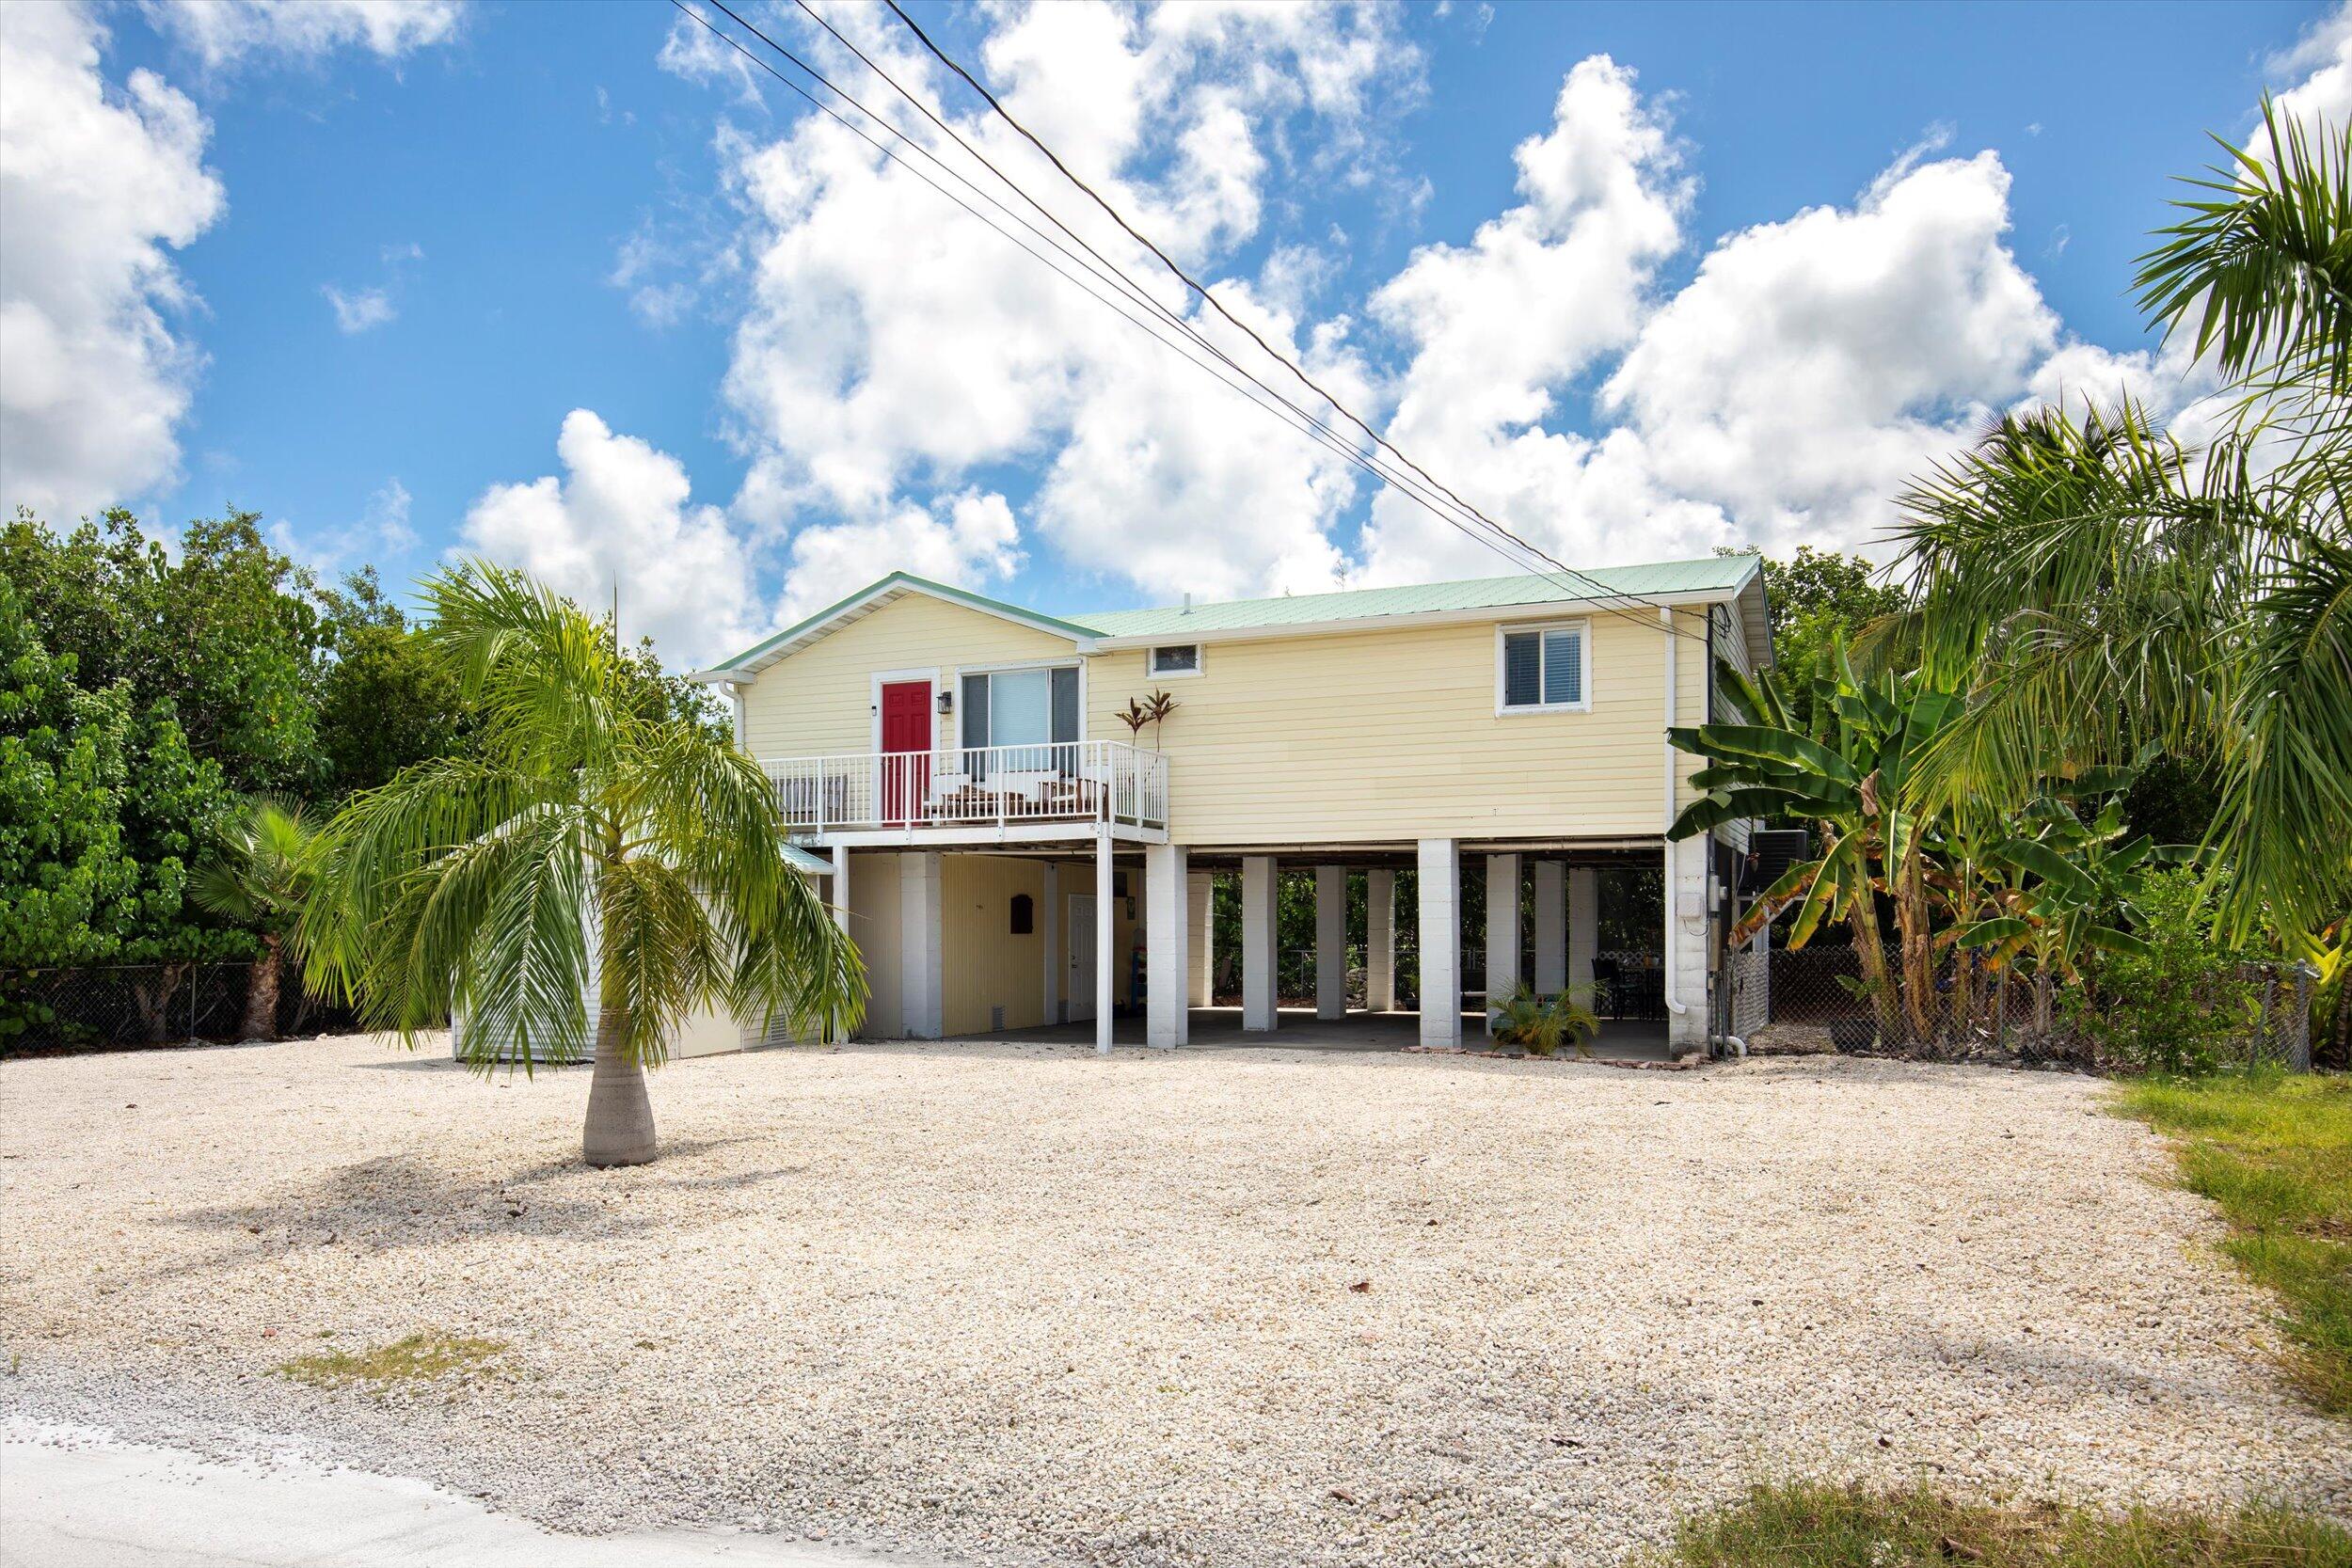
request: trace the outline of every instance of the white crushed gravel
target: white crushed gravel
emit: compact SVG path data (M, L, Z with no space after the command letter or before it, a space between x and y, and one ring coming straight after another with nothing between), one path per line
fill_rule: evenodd
M1271 1051L1113 1055L1049 1045L873 1046L691 1060L654 1080L665 1155L649 1168L594 1174L576 1163L585 1072L483 1083L442 1061L356 1038L0 1064L0 1409L201 1446L236 1428L297 1434L371 1470L424 1476L566 1530L713 1523L994 1560L1144 1564L1604 1563L1767 1473L1929 1479L1967 1490L2123 1503L2275 1497L2352 1513L2352 1439L2285 1394L2270 1371L2269 1305L2210 1254L2218 1227L2144 1129L2105 1114L2096 1083L2060 1076L1829 1059L1779 1059L1675 1075L1475 1059ZM294 1354L379 1344L421 1329L505 1341L505 1370L393 1394L311 1388L272 1374Z

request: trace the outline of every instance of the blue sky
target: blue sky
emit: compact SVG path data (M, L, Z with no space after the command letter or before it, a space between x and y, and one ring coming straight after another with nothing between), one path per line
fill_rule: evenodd
M569 7L437 1L401 16L288 17L245 3L195 22L171 4L60 8L48 24L3 23L11 122L1 290L94 356L130 354L127 390L45 391L24 316L0 340L8 496L65 515L117 499L169 524L234 504L262 511L294 550L330 569L371 560L404 579L454 547L489 548L583 594L613 578L673 658L695 662L896 564L1062 610L1502 569L1367 485L1279 450L1298 442L1136 336L1086 322L1092 310L928 192L866 176L799 128L801 103L769 80L755 99L660 0ZM2326 110L2343 86L2342 15L2308 4L2155 7L1505 6L1317 14L1207 41L1159 39L1140 13L1066 38L1008 11L914 7L948 47L1073 139L1208 277L1232 281L1322 363L1425 465L1570 560L1658 559L1726 542L1866 544L1890 484L1991 409L2084 381L2187 406L2195 370L2157 356L2127 296L2130 261L2212 131L2242 136L2265 85ZM92 139L47 157L39 94L73 103ZM1115 70L1131 54L1158 90L1122 140ZM811 23L788 7L746 11L797 49L817 49ZM952 287L954 298L898 357L874 344ZM1535 159L1573 185L1549 206L1513 149L1550 135ZM882 11L838 11L845 31L906 52ZM144 434L66 452L67 419ZM1083 221L1042 166L1003 156L1026 186ZM961 125L980 126L970 96L913 73ZM173 233L143 180L196 193ZM834 51L826 71L877 104L888 95ZM104 339L125 310L152 318L129 347ZM1344 76L1327 102L1278 83Z

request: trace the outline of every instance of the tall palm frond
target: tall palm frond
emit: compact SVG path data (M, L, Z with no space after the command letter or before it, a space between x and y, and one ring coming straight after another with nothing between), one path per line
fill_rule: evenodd
M475 562L426 580L434 618L423 636L462 685L481 720L480 754L421 762L351 800L337 819L306 926L312 984L355 999L364 1022L409 1039L462 1015L464 1047L477 1066L575 1060L593 1044L596 1064L586 1148L592 1164L633 1163L653 1154L641 1069L660 1064L678 1023L703 1007L798 1031L857 1017L866 994L858 956L807 881L787 862L769 783L755 763L687 720L648 719L633 696L635 674L604 625L519 574Z

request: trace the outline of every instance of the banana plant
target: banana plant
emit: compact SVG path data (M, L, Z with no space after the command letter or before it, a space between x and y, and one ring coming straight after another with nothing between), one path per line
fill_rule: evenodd
M1789 946L1802 948L1826 919L1847 922L1861 970L1860 990L1871 999L1882 1037L1925 1040L1933 1036L1933 968L1926 849L1934 825L1903 807L1915 761L1963 711L1964 698L1915 673L1858 678L1842 644L1835 653L1836 678L1812 682L1811 723L1801 722L1768 672L1751 677L1726 664L1719 670L1724 689L1748 721L1670 727L1667 736L1679 750L1708 760L1691 784L1708 793L1682 812L1668 832L1677 841L1741 817L1780 817L1814 823L1822 847L1820 856L1790 868L1756 899L1729 935L1737 942L1792 909ZM1875 896L1886 894L1897 918L1899 976L1889 976Z
M2128 927L2146 873L2156 866L2183 863L2195 853L2188 846L2157 846L2149 834L2127 838L2121 790L2129 784L2130 770L2099 768L2094 774L2053 787L2031 801L2024 814L2029 831L1992 846L1987 857L2008 874L1990 900L1998 912L1959 927L1952 940L1962 949L1983 950L1995 969L2025 970L2033 984L2035 1032L2049 1032L2055 983L2079 981L2079 964L2093 951L2142 953L2146 946ZM2072 801L2113 790L2093 819L2084 822Z

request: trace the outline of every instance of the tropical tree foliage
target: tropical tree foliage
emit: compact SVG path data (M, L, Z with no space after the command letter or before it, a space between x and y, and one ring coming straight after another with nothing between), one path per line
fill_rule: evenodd
M2231 407L2220 437L2193 450L2132 405L2103 413L2070 407L2006 420L1977 447L1920 482L1905 499L1905 552L1930 668L1967 683L1971 703L1915 784L1924 806L1986 798L2020 804L2050 772L2133 756L2146 746L2213 760L2219 800L2208 837L2226 929L2240 936L2266 927L2305 941L2352 903L2352 543L2344 510L2352 460L2344 436L2352 409L2352 137L2268 113L2265 140L2199 181L2138 273L2143 306L2168 332L2186 334L2220 374Z
M252 800L223 831L213 853L199 864L189 890L198 905L258 931L261 948L247 990L244 1038L274 1039L283 948L307 899L315 851L314 834L299 802L262 796Z
M656 1152L644 1069L664 1060L667 1037L690 1012L707 1006L803 1028L854 1019L864 1005L864 978L855 952L783 850L767 781L754 763L689 716L647 712L645 689L605 626L517 574L477 563L426 580L426 641L453 675L479 726L473 753L418 762L350 801L326 831L315 886L301 927L310 984L352 1000L367 1022L410 1039L458 1014L464 1049L478 1066L576 1059L593 1045L595 1062L583 1150L590 1164L642 1164Z

